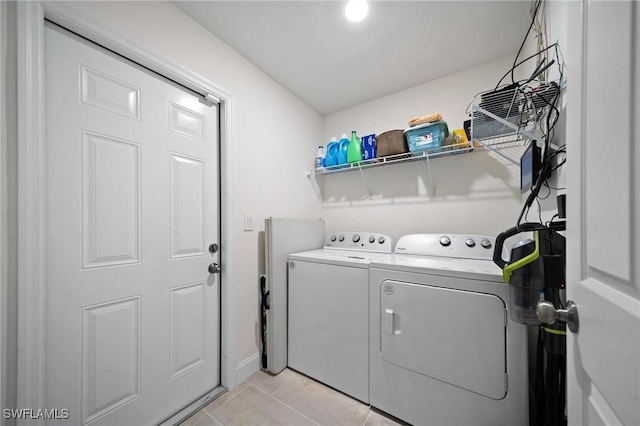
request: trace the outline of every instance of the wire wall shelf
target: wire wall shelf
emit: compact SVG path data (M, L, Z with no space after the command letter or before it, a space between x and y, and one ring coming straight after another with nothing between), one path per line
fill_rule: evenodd
M313 187L320 202L323 203L323 198L321 189L319 184L317 178L328 175L358 171L360 172L370 198L373 196L365 172L365 170L398 164L421 161L426 162L430 183L431 181L431 193L435 195L436 189L435 183L431 170L430 159L437 158L469 152L474 150L470 143L466 142L464 143L452 144L432 149L419 152L411 152L405 153L340 165L308 170L307 176Z
M513 85L479 94L474 97L471 104L471 139L473 143L468 142L449 145L421 152L405 153L341 165L308 170L307 176L312 185L321 204L324 200L318 178L328 175L359 171L369 194L369 199L373 197L365 171L372 168L411 162L423 161L427 164L428 177L431 183L430 194L435 195L436 187L431 168L430 159L469 152L480 149L486 149L496 154L510 164L519 165L521 157L530 142L535 140L541 146L544 141L548 116L553 113L552 105L560 94L559 82L541 82L533 81L520 85ZM550 149L557 150L557 146L550 144Z
M321 168L313 170L309 170L309 174L322 175L331 174L351 171L361 169L384 166L394 164L418 161L430 158L446 156L471 151L472 149L469 143L459 143L414 153L405 153L399 154L357 162L334 166Z
M472 101L471 126L472 140L484 147L494 152L510 162L519 165L519 160L530 140L535 140L541 143L546 129L546 120L551 111L554 100L559 94L559 86L557 82L530 82L522 85L512 86L477 94ZM559 147L551 145L554 150Z

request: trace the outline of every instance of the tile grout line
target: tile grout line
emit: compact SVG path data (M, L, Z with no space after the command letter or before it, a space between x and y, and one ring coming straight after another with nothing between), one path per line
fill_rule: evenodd
M197 413L192 416L193 417L197 416L200 413L204 414L204 415L209 417L210 419L219 424L220 423L208 413L202 409L200 409Z
M278 388L271 393L255 384L248 381L243 381L246 385L244 388L219 406L214 409L213 412L217 411L224 406L251 387L252 387L268 396L301 416L316 425L322 424L317 422L288 404L284 401L274 396L283 386L293 380L295 378L291 376L285 380ZM212 414L204 410L204 408L198 411L201 411L215 422L216 425L223 426L225 425L216 419ZM372 408L370 404L364 404L369 407L368 413L362 426L366 426L367 423L372 415Z
M367 416L362 426L366 426L366 425L368 421L371 416L372 413L371 406L369 406L369 411Z
M256 386L257 389L265 394L277 402L278 402L292 410L305 418L310 421L315 425L319 425L321 424L317 422L310 418L293 407L292 407L283 401L277 398Z
M368 413L363 424L363 426L365 425L371 414L371 405L367 403L366 404L329 386L312 378L301 373L295 372L298 376L317 384L333 393L339 394L349 400L351 400L368 408ZM295 411L308 418L306 415L294 408L289 405L284 401L276 396L275 395L286 383L285 383L270 395L271 396L278 401L289 407ZM294 377L291 377L287 382L294 380ZM317 422L312 419L309 418L312 421L317 424L322 424Z
M216 425L223 426L223 424L216 419L210 416L212 418Z
M213 411L215 411L219 409L234 399L252 385L251 383L244 381L246 382L243 382L248 384L245 388L238 392L233 396L219 406L214 409ZM213 416L202 408L201 411L205 412L208 415L212 418L217 421ZM215 400L211 402L215 402Z
M272 395L274 394L278 391L286 384L294 378L290 377L289 378L284 380L282 384L273 391L270 395ZM291 375L292 371L293 370L286 369L289 371L289 375Z
M217 424L221 426L223 426L222 423L218 422L211 414L207 412L202 409L201 411L209 417Z

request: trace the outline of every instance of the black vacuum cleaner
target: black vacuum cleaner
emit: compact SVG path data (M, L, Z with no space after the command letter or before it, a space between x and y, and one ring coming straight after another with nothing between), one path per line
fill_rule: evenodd
M565 415L566 363L566 324L558 321L552 325L543 325L536 313L538 302L545 300L551 303L557 308L565 309L560 292L565 289L565 238L557 232L565 230L565 222L556 222L545 226L539 223L524 223L505 231L496 237L494 256L494 262L503 269L504 280L509 286L510 304L510 316L514 321L532 326L539 326L536 353L536 373L534 387L535 410L532 423L541 426L564 426L568 423ZM505 261L501 256L506 239L524 232L533 232L533 238L526 239L512 246L510 261Z

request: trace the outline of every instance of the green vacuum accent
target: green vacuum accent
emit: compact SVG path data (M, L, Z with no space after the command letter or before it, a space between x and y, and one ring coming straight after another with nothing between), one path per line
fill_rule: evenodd
M561 330L544 327L544 331L548 333L557 335L566 336L566 330Z
M517 269L521 268L531 263L536 260L539 256L539 231L534 231L535 250L531 254L523 258L518 260L511 264L506 265L503 269L503 276L505 283L509 284L511 280L511 276L513 272Z

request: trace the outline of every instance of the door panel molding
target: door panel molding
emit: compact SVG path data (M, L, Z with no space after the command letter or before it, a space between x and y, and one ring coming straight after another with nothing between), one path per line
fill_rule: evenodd
M80 12L63 2L52 3L45 1L39 5L44 9L44 18L55 23L129 59L194 91L201 94L214 103L227 103L232 96L229 92L199 75L157 53L134 40L127 37L97 20Z
M18 304L19 308L18 327L18 407L45 408L45 384L46 228L45 159L46 149L44 132L45 118L44 85L44 24L46 19L66 28L202 95L211 102L219 103L220 119L220 172L221 180L220 197L221 243L224 248L221 261L225 266L221 278L222 283L234 282L235 270L229 258L236 245L231 225L234 210L231 196L234 192L235 184L229 165L233 165L235 156L233 124L234 98L231 93L176 63L62 2L18 2L18 9L18 201L19 226L18 231ZM224 387L232 387L237 383L235 366L236 352L236 321L229 309L236 306L234 286L223 285L221 289L221 382Z

